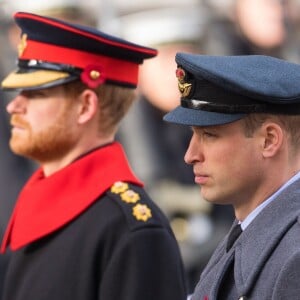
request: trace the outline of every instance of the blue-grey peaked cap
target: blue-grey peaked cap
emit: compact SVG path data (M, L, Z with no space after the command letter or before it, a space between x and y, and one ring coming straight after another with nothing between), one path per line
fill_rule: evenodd
M189 89L182 90L181 105L169 113L164 118L165 121L187 125L202 126L219 125L229 123L242 118L250 113L296 114L300 114L300 65L276 58L267 56L255 55L233 56L216 56L200 55L184 53L179 53L175 56L178 67L177 71L181 70L179 82L190 85Z

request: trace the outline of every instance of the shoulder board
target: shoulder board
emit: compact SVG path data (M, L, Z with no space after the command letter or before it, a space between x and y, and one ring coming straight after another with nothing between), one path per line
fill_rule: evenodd
M115 182L107 192L107 195L117 203L121 208L126 217L129 226L131 230L137 229L142 227L155 226L161 226L161 222L158 213L157 209L155 206L146 194L143 189L135 185L125 182L117 181L119 182Z

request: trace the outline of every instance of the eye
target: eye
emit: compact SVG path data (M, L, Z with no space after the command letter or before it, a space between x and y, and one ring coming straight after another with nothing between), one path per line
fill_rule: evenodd
M217 136L214 132L205 130L204 132L203 130L203 135L207 137L217 137Z
M42 98L47 97L47 95L45 91L43 90L34 90L32 91L22 91L22 95L28 98L33 99L38 98Z

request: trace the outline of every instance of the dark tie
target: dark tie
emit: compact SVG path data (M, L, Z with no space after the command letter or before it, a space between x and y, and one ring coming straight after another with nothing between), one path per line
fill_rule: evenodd
M236 240L242 232L242 230L240 224L238 224L234 226L230 232L228 237L226 249L227 253L230 250Z

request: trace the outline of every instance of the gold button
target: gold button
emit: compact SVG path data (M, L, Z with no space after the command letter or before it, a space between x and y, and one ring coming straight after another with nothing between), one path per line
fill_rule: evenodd
M99 71L93 70L90 72L90 78L94 80L99 78L101 74Z

